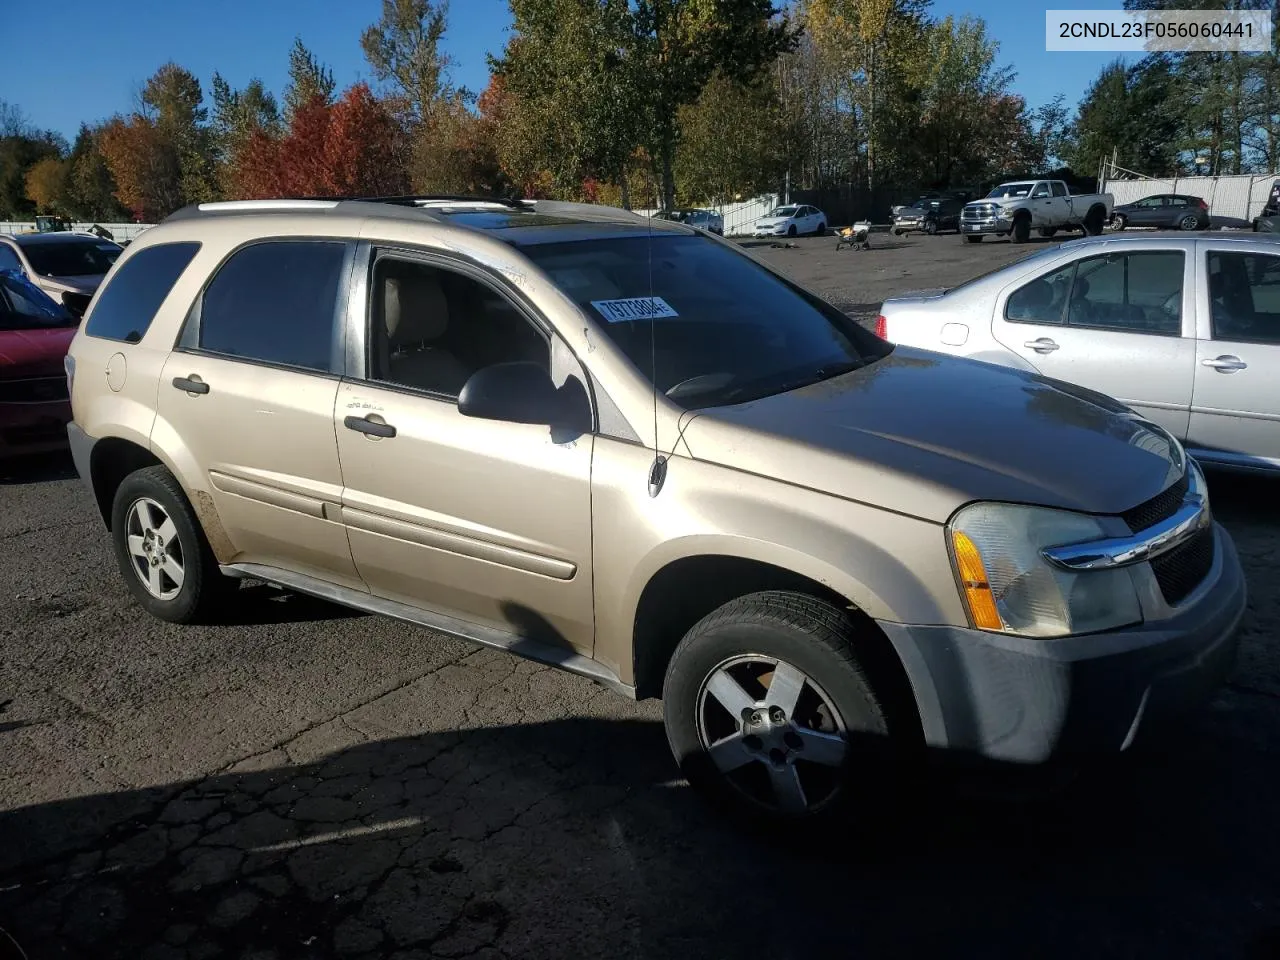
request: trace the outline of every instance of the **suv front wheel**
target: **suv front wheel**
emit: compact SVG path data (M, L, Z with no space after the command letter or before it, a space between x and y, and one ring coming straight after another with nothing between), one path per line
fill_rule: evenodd
M858 658L853 641L857 629L847 611L817 598L772 590L732 600L697 623L682 640L668 665L663 692L665 722L669 744L688 781L719 805L756 823L827 822L849 808L882 800L893 777L879 778L875 771L893 755L886 714Z
M179 483L164 466L150 466L131 473L120 483L113 501L111 531L113 544L120 570L130 591L147 611L158 618L177 623L209 621L220 603L238 584L223 575Z

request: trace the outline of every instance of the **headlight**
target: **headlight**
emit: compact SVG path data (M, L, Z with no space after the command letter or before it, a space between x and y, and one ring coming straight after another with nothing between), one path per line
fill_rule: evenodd
M948 526L951 553L961 591L973 623L979 629L1046 638L1106 630L1142 621L1139 599L1128 568L1073 572L1052 567L1040 553L1047 547L1102 539L1108 536L1097 520L1084 515L1052 509L995 503L976 503L959 511Z

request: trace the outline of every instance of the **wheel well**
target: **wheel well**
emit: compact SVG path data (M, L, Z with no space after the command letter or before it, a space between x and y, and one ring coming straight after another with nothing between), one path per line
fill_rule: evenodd
M1031 213L1025 209L1020 209L1015 211L1013 219L1015 222L1021 219L1031 219Z
M1104 220L1106 219L1106 209L1104 204L1094 204L1090 209L1086 215L1086 218L1094 216L1095 214Z
M652 577L643 592L637 607L633 632L635 677L637 698L660 697L667 665L676 647L690 628L712 611L738 597L767 590L793 591L822 599L850 612L859 627L856 638L860 660L887 709L897 715L898 722L923 737L913 694L902 663L891 643L871 618L842 595L823 584L789 570L758 561L719 555L706 555L675 560Z
M91 482L96 501L105 524L110 527L112 506L116 491L123 480L134 471L162 463L154 454L135 443L118 438L105 438L94 444L90 464Z

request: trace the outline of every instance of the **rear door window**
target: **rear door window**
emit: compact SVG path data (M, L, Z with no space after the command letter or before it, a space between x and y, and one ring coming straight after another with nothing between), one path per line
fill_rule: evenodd
M349 245L343 241L263 241L240 249L223 264L205 290L198 308L196 347L203 351L264 363L321 372L340 372L344 353L338 332L339 291L343 288ZM184 345L192 347L190 332L184 333Z
M1208 255L1209 288L1212 330L1214 340L1276 344L1280 344L1280 256L1264 254L1210 251Z
M150 246L137 252L126 260L98 293L90 310L84 331L89 336L131 343L139 342L145 335L161 305L200 248L197 242L178 242Z
M1068 194L1065 184L1061 182L1054 182L1051 184L1053 197L1066 197Z

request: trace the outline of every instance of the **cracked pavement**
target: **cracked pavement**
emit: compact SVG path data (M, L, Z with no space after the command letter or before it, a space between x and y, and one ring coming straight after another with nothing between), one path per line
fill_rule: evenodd
M1235 537L1252 591L1239 664L1231 683L1183 734L1085 774L1059 795L1020 803L937 782L884 823L857 824L817 845L788 837L751 837L721 822L679 779L661 728L659 703L633 703L579 678L398 623L252 584L225 625L181 628L146 618L120 583L101 522L66 462L57 458L0 470L0 921L31 957L151 960L366 958L687 958L857 956L1280 957L1280 763L1280 507L1274 482L1211 474L1214 509ZM902 273L926 273L927 242L834 257L829 241L765 254L852 309L909 286ZM992 258L982 244L965 261L971 274Z

